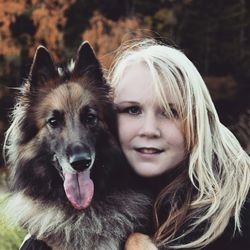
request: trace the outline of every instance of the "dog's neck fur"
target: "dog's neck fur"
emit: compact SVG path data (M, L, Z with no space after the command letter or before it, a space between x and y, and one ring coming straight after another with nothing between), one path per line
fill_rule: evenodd
M131 191L121 194L112 194L106 197L105 201L94 202L91 206L82 212L77 211L70 216L61 209L55 206L49 206L39 201L33 200L21 192L12 195L7 204L6 209L13 223L18 224L27 229L30 234L44 241L54 249L68 250L89 249L112 249L116 250L122 248L122 244L126 239L130 233L135 231L139 226L148 224L145 218L149 218L150 204L149 198L143 195Z

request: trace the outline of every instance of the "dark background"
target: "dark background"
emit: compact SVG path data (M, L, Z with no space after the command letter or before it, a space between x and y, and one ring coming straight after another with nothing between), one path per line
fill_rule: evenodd
M11 0L0 2L0 143L2 148L4 133L8 125L8 112L13 107L15 92L15 88L19 86L27 75L36 47L40 44L45 45L52 53L58 64L67 62L74 54L82 40L87 40L91 43L103 65L107 70L111 62L114 52L121 42L139 37L152 36L166 43L175 45L184 51L200 71L211 93L222 121L227 126L234 132L245 149L250 152L249 142L250 138L249 130L250 124L250 82L250 1L244 0L126 0L70 0L66 1L60 0ZM0 166L4 165L2 158L0 158Z

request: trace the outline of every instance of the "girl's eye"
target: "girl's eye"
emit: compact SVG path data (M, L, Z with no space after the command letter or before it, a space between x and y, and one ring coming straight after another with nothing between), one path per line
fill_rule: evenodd
M171 111L175 119L176 117L176 119L179 118L179 115L176 109L172 108L171 107Z
M177 110L173 108L171 108L171 111L173 118L178 119L179 117ZM167 117L165 118L170 118L171 117L164 109L162 112L162 116Z
M123 112L126 113L130 114L131 115L138 115L142 112L141 111L140 107L136 106L133 106L125 108Z

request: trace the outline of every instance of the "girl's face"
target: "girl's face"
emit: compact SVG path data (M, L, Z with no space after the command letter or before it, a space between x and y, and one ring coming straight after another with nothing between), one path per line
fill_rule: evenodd
M166 115L163 108L159 103L153 89L152 82L152 77L146 65L141 63L138 63L126 69L115 91L115 97L114 101L118 109L118 127L119 137L122 149L126 156L131 166L137 174L146 177L152 177L160 175L165 172L176 167L179 163L183 161L185 156L185 148L184 137L181 131L181 123L178 118L170 120ZM174 110L174 103L171 102L171 97L166 94L166 98Z

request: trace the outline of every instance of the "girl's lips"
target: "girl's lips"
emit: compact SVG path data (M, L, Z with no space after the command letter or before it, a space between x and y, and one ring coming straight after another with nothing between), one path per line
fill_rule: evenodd
M164 150L156 148L150 147L141 147L139 148L135 148L136 151L140 153L150 155L155 154L159 154L163 152Z

